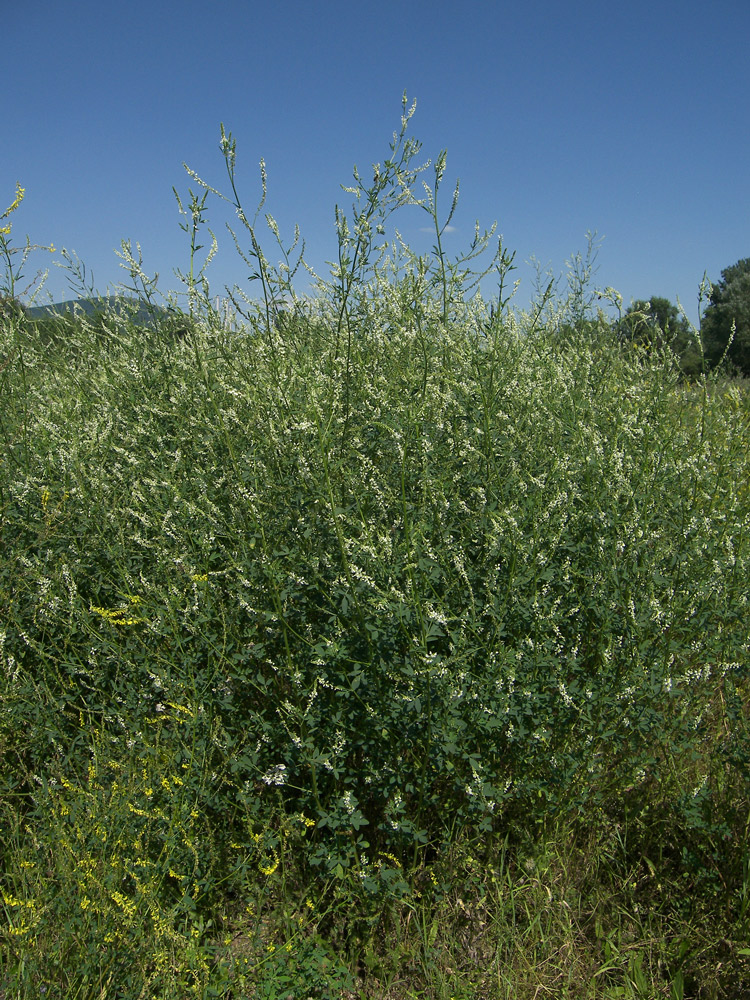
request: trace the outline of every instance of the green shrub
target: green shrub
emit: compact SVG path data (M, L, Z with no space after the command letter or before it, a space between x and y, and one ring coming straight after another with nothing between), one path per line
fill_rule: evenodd
M353 220L338 212L340 267L314 304L296 298L283 323L272 322L270 304L289 291L288 271L272 271L233 188L234 141L221 132L236 206L245 224L264 299L236 333L220 329L196 280L189 279L192 315L184 339L150 335L119 313L68 324L64 336L40 336L32 323L15 329L2 377L6 402L0 471L2 654L0 804L15 833L3 849L9 964L27 984L51 980L72 997L109 987L213 996L239 974L234 933L263 949L265 920L284 932L291 950L250 963L247 976L270 992L326 974L342 991L349 980L319 935L372 956L372 928L425 898L436 905L451 891L445 861L460 846L475 853L574 819L575 836L624 829L617 866L645 857L689 898L684 920L719 900L736 928L745 919L747 786L748 399L741 390L704 379L688 391L670 351L634 352L617 343L604 316L569 319L582 296L515 314L501 298L511 259L499 245L500 306L466 293L481 240L454 263L443 253L436 204L444 154L424 203L438 234L432 259L404 250L397 267L381 254L389 211L414 200L407 108L401 130L369 190L357 175Z

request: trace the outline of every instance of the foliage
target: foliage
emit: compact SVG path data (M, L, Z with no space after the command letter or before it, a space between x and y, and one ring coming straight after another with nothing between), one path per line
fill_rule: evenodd
M654 295L648 300L637 300L627 310L625 314L616 324L617 335L626 343L646 350L670 348L680 360L681 371L690 376L698 376L703 368L700 340L685 315L668 299Z
M750 258L745 258L722 271L720 281L712 286L709 303L703 317L701 329L707 358L714 366L725 358L736 371L745 376L750 375Z
M629 307L619 326L619 332L624 339L650 345L669 343L677 336L681 335L687 338L691 332L686 317L681 316L677 307L666 298L653 296L647 301L638 300Z
M232 293L246 321L238 332L218 324L197 255L205 201L191 193L189 318L172 313L151 331L120 311L64 319L45 333L28 317L3 332L0 470L0 812L9 835L0 846L5 925L0 931L0 987L19 997L351 996L474 995L680 996L738 981L749 914L747 633L750 501L749 400L739 387L706 377L687 389L672 351L630 351L593 310L582 263L561 302L544 291L528 312L512 312L502 292L513 258L480 236L454 261L445 256L437 202L445 155L424 200L412 193L418 145L405 138L411 115L405 104L401 130L369 188L355 172L353 216L337 211L340 260L312 303L293 294L291 250L274 270L234 187L235 140L221 130L234 206L263 300ZM390 211L419 202L437 231L433 255L418 256L387 232ZM489 266L500 278L499 300L486 304L472 285ZM134 288L156 294L136 252L123 245ZM292 306L281 321L273 313L280 293ZM470 270L484 247L491 263Z

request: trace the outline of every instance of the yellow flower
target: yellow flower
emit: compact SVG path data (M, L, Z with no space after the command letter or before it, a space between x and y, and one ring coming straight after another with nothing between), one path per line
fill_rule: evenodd
M91 605L90 610L102 617L112 625L123 626L141 623L143 619L135 617L126 617L127 612L122 609L108 609Z
M172 708L179 712L184 713L190 716L190 717L194 717L195 712L188 707L167 701L167 705Z
M274 850L274 861L266 865L260 864L259 867L259 871L266 876L272 876L280 864L280 860L278 855Z
M17 926L11 926L8 931L9 934L13 936L22 936L26 934L30 931L30 927L27 924L23 923Z
M387 859L392 861L396 866L400 868L401 864L397 858L393 854L386 852L379 852L379 856Z
M136 906L131 900L118 891L112 891L110 894L111 899L122 909L127 916L133 916L136 911Z
M0 215L0 219L5 219L18 208L25 195L25 188L21 187L20 183L17 182L16 187L16 195L15 199L9 208ZM6 233L10 233L10 225L1 231Z

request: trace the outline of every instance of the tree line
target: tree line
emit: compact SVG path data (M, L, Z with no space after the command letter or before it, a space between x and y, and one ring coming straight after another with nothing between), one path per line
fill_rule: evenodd
M690 378L720 365L731 375L750 377L750 258L744 258L722 271L720 282L712 283L707 306L700 320L700 341L687 319L670 300L657 296L634 302L615 324L616 332L623 341L646 347L668 346L678 355L683 372Z

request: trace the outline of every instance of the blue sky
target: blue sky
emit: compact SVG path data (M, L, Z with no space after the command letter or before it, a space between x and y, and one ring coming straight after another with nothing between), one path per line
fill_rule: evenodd
M287 238L299 222L310 262L321 273L335 253L334 206L352 204L339 185L349 183L355 162L369 179L373 163L386 159L392 134L400 123L402 93L418 101L410 132L423 143L423 160L448 149L442 208L447 211L457 176L462 196L445 248L453 254L468 246L477 218L484 228L496 220L505 245L516 252L519 307L527 306L535 288L532 256L559 274L572 254L586 249L586 231L596 231L602 240L595 283L617 287L626 302L656 294L681 302L694 322L702 273L717 281L722 269L750 255L750 6L746 0L609 0L456 2L344 3L131 0L130 4L83 1L9 6L3 17L4 93L1 112L0 210L12 202L18 181L27 195L14 217L13 237L75 250L102 294L127 277L115 254L124 238L141 244L146 272L158 272L161 291L180 288L173 268L188 268L188 245L171 187L185 198L191 185L183 161L223 191L228 185L219 147L219 122L236 137L239 189L247 211L254 210L260 192L258 160L267 161L269 210ZM213 294L234 283L253 293L225 226L232 212L211 198L206 211L220 250L208 271ZM396 222L414 249L429 250L425 213L411 207ZM54 300L71 297L65 272L51 265L46 289ZM60 256L39 254L27 265L27 277ZM270 260L277 261L270 235L262 241Z

